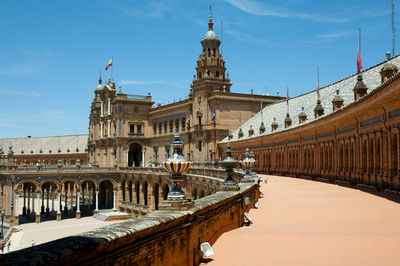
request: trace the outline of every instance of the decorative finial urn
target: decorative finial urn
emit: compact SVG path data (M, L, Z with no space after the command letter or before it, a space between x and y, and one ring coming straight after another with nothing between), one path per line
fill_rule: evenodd
M245 183L248 182L254 182L254 180L252 177L253 174L252 171L255 164L254 154L252 152L250 153L248 148L246 148L245 159L241 161L242 167L243 167L245 171L245 175L243 179L240 181Z
M163 162L163 165L170 174L170 178L173 183L173 186L171 190L168 194L168 201L182 201L186 199L185 192L181 188L179 184L181 182L183 182L183 178L182 174L190 168L192 162L185 160L182 154L183 146L182 142L180 140L180 136L177 134L175 134L173 143L171 145L173 149L173 154L168 160Z
M224 187L223 185L222 190L227 191L236 191L240 189L236 183L232 176L233 170L238 165L238 161L231 157L231 153L230 144L228 141L226 148L226 158L222 161L220 163L225 170L226 174L226 178L224 182Z
M250 158L250 155L249 150L250 149L246 148L245 157L245 159L241 161L242 166L245 171L245 177L250 176L250 170L253 166L255 162L255 161Z

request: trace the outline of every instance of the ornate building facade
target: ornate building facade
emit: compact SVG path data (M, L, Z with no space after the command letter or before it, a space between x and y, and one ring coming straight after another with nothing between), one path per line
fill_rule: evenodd
M104 84L100 78L91 107L89 129L88 155L90 163L106 167L116 166L145 166L159 163L169 157L171 153L170 142L174 133L179 132L184 143L184 154L187 159L197 162L212 161L220 158L217 148L217 143L229 134L229 130L237 127L260 110L260 104L270 104L282 100L282 97L235 93L230 92L231 84L229 74L226 69L225 60L219 49L221 43L213 29L212 17L210 13L209 24L209 29L201 41L202 51L197 60L196 73L193 78L188 97L184 100L162 106L159 105L153 108L153 102L150 93L146 96L124 94L116 89L115 84L110 80Z
M314 91L289 100L289 113L286 113L286 102L271 105L266 107L260 112L233 131L231 135L219 143L221 151L229 141L237 158L242 157L247 147L253 152L257 161L256 170L261 172L307 178L328 181L344 185L381 191L387 193L399 195L400 191L399 171L400 167L399 131L400 125L400 75L397 70L400 63L399 56L392 58L388 56L388 60L362 72L320 89L320 98ZM252 126L256 129L251 134Z

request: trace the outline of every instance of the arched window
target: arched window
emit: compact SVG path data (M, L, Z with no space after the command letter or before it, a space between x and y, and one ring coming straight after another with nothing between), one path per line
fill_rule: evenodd
M176 119L175 122L175 132L179 132L179 119Z
M208 48L208 57L210 57L210 48Z
M217 79L219 76L219 71L218 72L217 70L215 75Z
M215 57L216 55L216 50L217 49L213 48L213 52L212 56Z
M185 132L186 123L186 119L184 116L181 121L181 124L182 132Z
M173 133L173 120L170 120L169 125L169 132L172 133Z

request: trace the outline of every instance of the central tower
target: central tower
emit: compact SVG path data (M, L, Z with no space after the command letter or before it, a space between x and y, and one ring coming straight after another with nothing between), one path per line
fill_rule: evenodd
M192 84L192 90L195 91L200 88L206 88L213 90L221 90L230 91L231 84L229 78L229 73L226 77L226 72L225 61L219 49L221 43L213 29L212 13L210 7L210 13L208 26L210 27L202 40L201 39L202 48L202 52L199 56L197 60L197 64L196 69L197 78L195 77Z

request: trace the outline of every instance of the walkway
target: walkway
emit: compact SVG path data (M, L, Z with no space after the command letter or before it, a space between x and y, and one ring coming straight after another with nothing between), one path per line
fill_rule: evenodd
M399 265L400 259L400 204L357 190L329 184L293 178L273 176L261 176L268 177L268 184L263 183L261 189L265 196L260 201L260 209L251 210L250 215L254 222L250 227L243 227L229 232L222 235L213 246L215 254L207 265L346 265Z
M17 226L17 228L21 231L12 233L11 239L10 252L28 247L32 245L32 239L36 245L73 235L88 231L104 226L121 221L114 221L106 222L96 219L92 217L83 217L85 218L77 219L72 218L59 221L48 221L37 224L35 223L28 223Z

